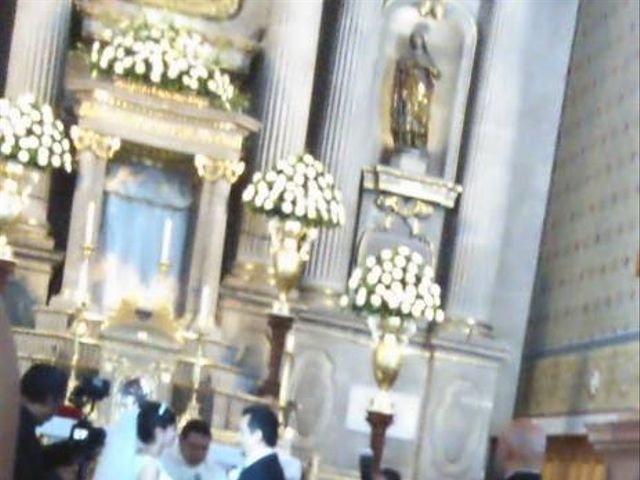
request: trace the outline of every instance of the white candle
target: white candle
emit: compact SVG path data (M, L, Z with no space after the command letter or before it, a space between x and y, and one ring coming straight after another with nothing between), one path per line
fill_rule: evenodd
M93 238L95 218L95 209L96 205L94 201L90 201L88 205L86 222L85 229L85 245L89 246L93 246Z
M285 352L291 354L293 354L295 347L295 336L292 332L288 334L288 335L285 342Z
M169 263L171 241L172 229L172 223L171 219L166 219L164 224L163 233L162 245L161 256L161 263L168 264Z
M199 316L199 322L201 326L205 326L208 319L210 299L211 294L209 285L205 285L202 290L200 299Z

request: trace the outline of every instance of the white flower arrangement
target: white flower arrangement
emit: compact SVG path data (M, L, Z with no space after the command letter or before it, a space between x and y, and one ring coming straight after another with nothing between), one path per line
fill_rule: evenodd
M322 163L309 154L291 156L285 160L278 161L274 168L265 173L257 172L243 193L243 202L249 206L254 212L263 214L267 216L290 220L297 220L309 227L336 227L344 224L345 218L345 212L342 200L342 195L336 187L332 175L326 171Z
M423 256L404 245L394 249L384 249L377 255L367 257L364 264L357 267L353 272L348 283L347 293L341 298L341 304L344 308L349 306L356 312L368 317L369 327L376 336L380 331L397 333L409 338L418 328L432 322L442 323L446 317L441 307L441 289L434 279L434 271L432 265L426 262Z
M222 71L215 61L215 50L200 34L178 26L173 23L151 23L145 18L139 18L133 21L122 24L116 32L108 29L103 32L100 38L94 41L91 49L89 62L94 74L101 74L159 87L165 90L208 97L212 105L227 110L241 110L246 105L246 100L233 85L230 75Z
M72 171L73 159L71 153L71 144L62 122L55 118L52 108L48 105L38 105L32 95L26 94L19 97L15 102L4 98L0 99L0 158L7 160L14 160L20 163L44 169L49 168L62 168L68 172Z

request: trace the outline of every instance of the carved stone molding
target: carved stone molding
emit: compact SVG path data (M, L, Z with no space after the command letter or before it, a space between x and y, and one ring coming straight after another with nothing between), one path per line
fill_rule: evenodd
M296 429L302 445L307 446L313 445L319 436L322 435L334 408L334 400L335 390L333 377L335 366L328 354L324 350L312 349L304 352L296 357L294 371L292 376L290 396L298 406L298 410L296 414Z

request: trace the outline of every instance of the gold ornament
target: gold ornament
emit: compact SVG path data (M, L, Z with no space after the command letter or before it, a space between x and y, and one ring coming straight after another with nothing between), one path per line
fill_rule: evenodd
M296 286L305 263L309 260L311 245L318 235L317 229L304 226L300 221L291 220L272 219L269 223L269 230L271 241L271 251L276 287L278 291L278 300L274 305L274 310L285 315L289 314L290 308L288 301L288 295Z
M100 158L104 160L110 160L118 149L120 148L121 143L119 138L99 134L91 130L85 129L74 125L71 129L71 136L78 151L87 150L91 150Z
M245 168L245 162L238 161L214 159L204 155L195 155L195 164L198 175L206 182L215 182L221 179L225 180L230 184L234 184L244 172Z

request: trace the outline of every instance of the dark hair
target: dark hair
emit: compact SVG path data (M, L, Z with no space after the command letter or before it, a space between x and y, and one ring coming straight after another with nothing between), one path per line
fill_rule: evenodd
M43 404L51 398L57 401L64 399L67 388L68 379L66 374L58 368L52 365L46 364L33 364L22 377L20 387L21 395L31 402Z
M193 433L205 436L211 439L211 432L209 424L202 420L198 419L192 419L186 423L181 432L180 437L185 440L191 433Z
M257 430L261 431L263 439L267 446L271 447L275 447L278 439L278 433L279 423L277 418L273 411L268 406L262 405L256 405L245 408L242 413L242 416L248 416L248 425L251 432L255 432Z
M401 476L400 475L396 470L389 468L385 468L381 471L382 477L383 475L384 480L401 480Z
M137 419L137 436L140 441L146 444L152 443L155 439L155 428L166 429L176 424L176 417L173 411L167 406L158 402L150 401L146 401L141 404Z

